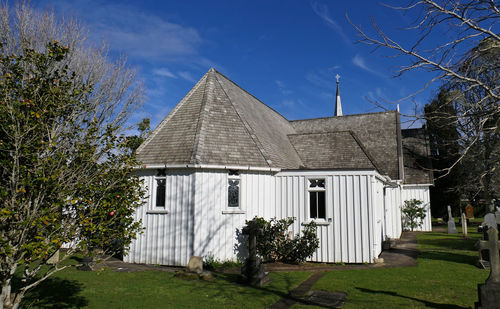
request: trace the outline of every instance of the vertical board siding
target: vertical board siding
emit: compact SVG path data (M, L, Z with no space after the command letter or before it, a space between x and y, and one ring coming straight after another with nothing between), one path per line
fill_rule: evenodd
M414 186L408 185L410 186L404 186L402 190L402 201L408 200L415 199L422 201L422 205L426 210L426 216L423 221L422 227L415 229L421 231L432 231L431 216L430 199L429 186Z
M193 206L192 199L194 193L192 190L193 174L181 171L168 171L166 178L167 190L166 209L169 213L146 213L150 210L153 210L152 199L153 194L152 190L153 186L154 176L154 172L143 172L141 176L144 188L148 196L143 205L136 210L134 219L137 221L141 220L144 228L143 234L139 234L136 240L132 241L129 252L124 258L124 261L134 263L158 264L173 265L186 265L192 253L192 248L191 244L193 229L193 216L191 215Z
M146 213L152 209L154 172L142 171L145 188L150 198L135 213L135 220L142 220L145 231L131 244L130 253L123 259L127 262L186 266L191 256L211 256L222 261L243 258L245 254L242 244L242 238L237 235L246 221L258 216L266 219L277 218L295 217L297 221L290 227L294 236L304 228L303 224L309 222L308 178L324 178L326 186L326 215L328 224L317 226L317 234L320 241L320 246L309 260L321 262L371 263L380 252L381 242L374 239L382 233L376 229L384 223L384 204L387 205L388 196L384 199L382 182L371 174L340 172L322 172L319 176L312 173L290 172L274 174L267 172L240 171L240 209L231 209L227 208L227 171L221 170L198 169L181 171L167 170L167 214Z
M385 233L386 237L392 239L396 238L400 238L402 230L401 222L401 208L402 204L401 197L401 186L395 187L385 187L385 223Z

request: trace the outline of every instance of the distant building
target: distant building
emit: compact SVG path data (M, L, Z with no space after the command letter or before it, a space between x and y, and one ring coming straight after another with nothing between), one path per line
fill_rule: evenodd
M424 130L401 130L399 112L395 111L341 116L340 96L337 90L335 117L289 121L227 78L212 68L201 79L158 126L136 152L143 165L137 172L144 180L149 197L135 215L137 220L142 219L145 230L131 245L131 250L125 258L126 262L172 265L187 265L190 256L211 255L220 260L235 259L241 254L237 231L249 220L256 216L267 218L296 217L292 233L297 233L305 222L316 221L320 247L310 260L321 262L372 263L382 251L382 242L390 238L399 238L402 230L400 208L404 200L415 198L422 200L427 211L422 230L431 231L429 196L429 186L433 184L432 173L426 170L428 149Z

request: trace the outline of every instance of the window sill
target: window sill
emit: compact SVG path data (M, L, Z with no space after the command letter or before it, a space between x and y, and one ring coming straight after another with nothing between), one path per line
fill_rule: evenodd
M148 210L147 209L146 214L167 214L170 212L167 210Z
M315 222L317 226L327 226L331 224L333 222L329 222L324 220L309 220L311 221L302 222L301 226L302 224L303 226L312 222Z
M237 209L233 210L224 210L223 209L222 214L246 214L246 211Z

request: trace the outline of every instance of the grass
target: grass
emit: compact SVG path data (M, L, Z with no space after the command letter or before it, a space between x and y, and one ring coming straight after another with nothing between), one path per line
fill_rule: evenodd
M477 231L476 226L468 229L468 238L464 239L461 234L449 235L445 233L422 233L418 235L419 248L418 267L383 269L356 270L329 272L324 276L313 286L313 290L342 291L348 294L344 308L473 308L477 298L477 284L484 283L490 271L480 269L475 266L478 254L473 244L482 236ZM304 305L297 305L292 308L306 308ZM307 308L316 308L308 305Z
M39 288L28 294L23 304L26 308L148 308L264 308L269 306L285 295L292 289L309 277L310 273L306 272L275 273L269 274L272 280L270 284L260 289L238 284L238 276L234 275L217 274L214 281L191 280L176 278L173 273L158 271L146 271L125 273L106 270L99 272L85 272L73 269L63 271L52 278L44 282Z
M157 271L146 271L126 273L107 270L99 272L86 272L70 269L56 275L28 294L23 304L24 308L266 308L275 302L310 276L311 272L290 272L270 273L271 283L263 288L254 288L239 284L237 275L216 274L214 281L187 280L175 277L172 273ZM422 233L418 235L419 247L418 267L329 271L313 286L313 290L342 291L348 294L344 308L471 308L477 300L477 284L484 282L489 272L476 267L477 252L472 245L481 237L476 227L470 227L468 240L460 235L449 235L445 233ZM292 308L321 308L297 304Z

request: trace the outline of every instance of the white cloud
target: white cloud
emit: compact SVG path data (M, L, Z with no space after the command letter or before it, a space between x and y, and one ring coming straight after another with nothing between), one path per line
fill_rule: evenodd
M288 88L284 82L279 80L275 80L275 82L277 85L280 91L283 95L289 95L293 93L293 91L289 89Z
M165 63L172 62L205 67L207 63L214 63L201 55L201 45L208 43L201 36L198 30L194 27L165 19L158 14L145 12L139 7L121 3L112 4L101 0L75 0L71 1L53 0L50 5L67 16L74 16L76 11L77 18L82 20L90 27L90 35L94 41L99 42L104 41L108 43L112 51L123 53L132 58L137 58L144 61Z
M348 44L352 44L352 43L351 39L347 36L342 28L330 15L330 13L328 7L315 1L314 0L311 4L313 11L322 19L324 23L332 29L341 37L344 42Z
M192 76L190 72L186 71L179 71L181 72L177 72L178 76L179 76L184 79L191 82L195 82L196 81Z
M358 54L357 54L353 57L352 62L353 64L358 67L368 72L381 77L385 77L383 74L375 70L368 66L364 58Z
M176 78L178 77L166 68L159 68L154 70L153 71L153 75L156 75L161 77Z

